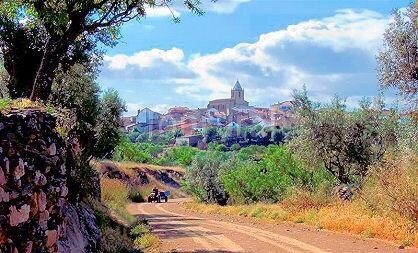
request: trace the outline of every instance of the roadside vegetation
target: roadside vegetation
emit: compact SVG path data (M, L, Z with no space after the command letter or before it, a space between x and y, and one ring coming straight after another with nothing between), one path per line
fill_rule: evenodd
M184 189L194 196L198 203L184 204L190 209L203 212L245 216L270 221L291 221L337 231L354 233L371 238L377 238L395 241L405 246L418 246L417 226L418 194L418 161L417 146L401 136L411 136L418 137L418 125L407 116L398 121L402 125L386 126L394 121L388 121L388 116L379 116L382 121L374 127L363 127L357 120L356 125L366 131L358 135L358 139L341 137L336 144L333 138L323 138L331 129L326 129L318 140L310 136L312 129L301 125L303 129L295 130L299 135L284 145L271 145L266 147L254 146L234 151L225 152L213 150L206 151L196 156L191 164L186 170ZM343 136L343 131L353 131L352 126L341 127L342 121L331 121L336 116L331 114L327 126L334 130L334 136ZM330 156L318 149L325 146L330 150ZM346 170L325 167L327 162ZM357 113L344 111L347 117L353 117ZM396 136L396 143L386 138ZM323 111L314 113L328 113ZM304 144L307 139L310 143ZM407 129L412 130L406 134Z
M127 183L117 179L101 178L101 200L103 204L110 209L110 213L103 215L98 212L99 225L102 227L103 235L106 240L104 240L104 248L105 252L136 252L140 251L149 252L153 252L158 249L160 242L158 237L152 235L150 226L148 225L146 220L141 220L127 212L126 206L131 202L130 197L131 188Z

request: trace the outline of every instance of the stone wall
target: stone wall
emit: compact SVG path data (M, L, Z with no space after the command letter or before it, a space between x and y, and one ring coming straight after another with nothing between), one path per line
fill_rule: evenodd
M67 175L65 163L66 157L65 143L55 130L55 119L47 113L33 110L10 112L6 115L0 113L0 253L11 252L56 252L58 238L64 234L66 229L63 220L63 214L68 192L66 179Z

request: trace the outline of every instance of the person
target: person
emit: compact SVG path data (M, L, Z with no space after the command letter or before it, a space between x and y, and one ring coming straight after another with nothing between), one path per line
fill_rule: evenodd
M159 192L158 188L154 187L153 190L152 190L156 197L157 195L158 197Z

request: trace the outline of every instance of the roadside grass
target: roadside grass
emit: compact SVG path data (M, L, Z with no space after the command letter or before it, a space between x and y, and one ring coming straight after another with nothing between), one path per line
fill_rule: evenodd
M158 252L160 245L160 241L158 237L152 234L151 229L145 220L139 220L134 216L128 213L126 208L129 203L131 203L129 194L132 192L131 186L122 181L117 179L101 178L100 182L101 184L101 191L102 201L111 211L111 215L129 230L129 237L121 236L114 228L106 227L102 230L104 235L105 247L112 252L118 252L131 246L144 252Z
M364 211L361 201L350 203L344 203L340 202L317 208L312 207L297 210L292 206L287 206L283 204L260 204L242 205L222 206L210 204L194 203L183 203L184 207L190 210L202 213L213 214L220 214L234 216L241 216L268 222L277 223L284 221L307 224L322 229L341 232L345 232L362 236L368 238L376 238L391 241L406 246L413 246L418 247L418 235L412 224L406 219L399 218L395 220L388 217L377 215L373 215Z
M150 233L146 233L141 236L137 237L134 241L134 244L136 248L147 252L158 252L158 250L160 247L161 242L159 238L156 236Z
M135 217L129 214L126 209L126 206L129 202L129 192L130 190L128 185L121 181L116 179L101 178L101 190L102 202L106 204L106 206L110 208L116 215L128 224L131 224L135 222Z

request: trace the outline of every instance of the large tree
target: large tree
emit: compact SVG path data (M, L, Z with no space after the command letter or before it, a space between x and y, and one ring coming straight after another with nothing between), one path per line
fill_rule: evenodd
M294 94L298 124L293 138L290 144L299 158L303 161L305 165L312 167L318 167L323 166L329 172L342 184L359 184L367 173L370 165L380 161L387 148L394 142L397 142L393 138L394 127L389 125L396 124L397 119L388 114L379 103L372 107L371 103L364 101L359 109L352 111L348 111L342 100L337 97L333 100L331 104L321 107L314 104L308 98L306 90Z
M170 8L173 0L39 0L1 0L0 5L0 49L4 62L4 66L9 76L7 84L11 98L27 97L33 99L47 100L51 92L51 87L59 67L65 71L76 63L89 62L98 56L97 45L101 43L107 46L114 45L118 37L118 29L123 23L146 16L147 8L164 7ZM194 0L184 0L184 5L195 13L202 14L197 7L200 1Z
M384 35L384 44L383 48L377 57L378 61L378 67L380 80L382 87L394 87L398 89L401 94L409 98L417 104L418 84L418 4L412 4L405 9L395 11L393 17L393 22L390 23Z

